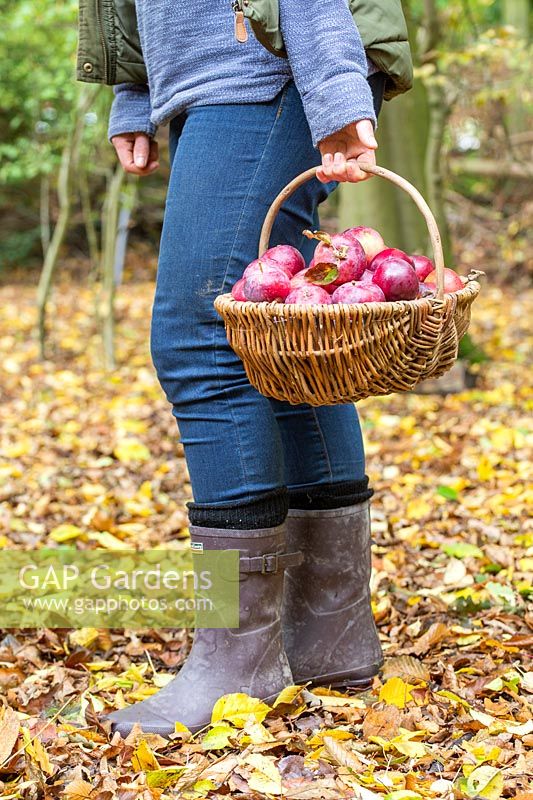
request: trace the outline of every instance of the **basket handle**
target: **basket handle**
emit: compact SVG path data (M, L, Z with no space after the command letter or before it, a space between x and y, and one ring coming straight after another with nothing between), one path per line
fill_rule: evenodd
M428 205L418 190L404 178L385 168L363 162L358 162L360 168L365 172L385 178L405 191L412 199L425 219L428 229L434 256L434 260L437 276L437 299L442 300L444 295L444 259L440 234L436 221ZM316 176L317 167L313 167L293 179L279 194L273 202L267 214L261 231L259 249L259 258L268 248L273 225L276 217L285 200L289 197L301 186Z

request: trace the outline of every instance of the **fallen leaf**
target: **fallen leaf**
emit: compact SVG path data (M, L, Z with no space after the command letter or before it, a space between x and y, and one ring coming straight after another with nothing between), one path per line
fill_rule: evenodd
M271 710L271 707L256 698L253 698L243 693L234 693L222 696L216 703L212 711L211 720L212 724L225 720L240 728L244 727L247 720L251 714L257 722L262 722Z
M403 678L407 681L428 681L431 677L428 669L421 661L410 655L403 655L390 658L386 660L382 672L384 678L397 677Z
M382 709L370 708L363 722L363 736L367 739L371 736L380 736L386 739L392 739L397 733L401 719L401 714L398 706L388 705Z
M474 770L467 778L465 787L467 795L472 798L486 798L486 800L498 800L503 792L504 786L504 778L501 770L487 765L483 765Z
M64 797L68 800L90 800L94 796L93 792L94 790L92 785L82 779L77 778L66 785L64 789Z
M403 681L400 677L392 677L380 688L379 695L379 700L384 702L389 705L395 706L400 709L405 708L406 703L412 699L410 691L416 687Z
M264 756L258 753L252 753L243 760L243 763L253 768L251 775L247 780L250 788L254 791L269 794L282 795L282 778L280 773L275 764L275 759L272 757Z
M431 625L429 629L420 637L417 639L413 649L418 655L422 655L426 653L435 645L447 637L449 633L448 627L443 622L439 622Z
M325 749L337 764L351 769L356 775L365 767L359 759L356 754L347 749L339 740L329 736L324 736L323 741Z
M213 726L202 738L201 745L204 750L212 750L223 749L230 746L230 739L235 737L239 731L234 727L226 723Z
M155 755L148 745L146 741L142 739L135 750L131 758L132 764L135 770L139 772L156 771L160 770L160 766Z

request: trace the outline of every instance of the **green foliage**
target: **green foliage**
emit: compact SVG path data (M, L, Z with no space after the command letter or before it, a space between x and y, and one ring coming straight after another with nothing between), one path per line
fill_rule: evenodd
M33 227L28 230L22 231L15 231L2 238L2 246L0 249L0 272L8 267L24 261L30 256L36 244L39 240L40 232L38 227Z
M484 349L474 342L471 336L467 333L460 341L459 346L459 358L471 365L474 364L480 364L488 361L489 359Z
M78 88L73 80L76 45L76 21L77 4L76 0L64 0L60 3L52 3L48 0L12 0L2 12L2 29L0 37L0 83L2 87L2 101L0 115L0 181L4 183L18 183L44 173L52 172L56 167L69 124L71 112Z

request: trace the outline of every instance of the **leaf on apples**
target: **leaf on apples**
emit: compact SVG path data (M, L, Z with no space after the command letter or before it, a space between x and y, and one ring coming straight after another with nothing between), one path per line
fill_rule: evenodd
M306 271L305 280L310 283L318 285L327 285L333 283L337 278L339 274L338 268L335 264L329 263L318 263Z
M322 242L328 246L331 246L332 243L330 234L322 230L312 231L306 229L302 231L303 235L310 239L315 239Z

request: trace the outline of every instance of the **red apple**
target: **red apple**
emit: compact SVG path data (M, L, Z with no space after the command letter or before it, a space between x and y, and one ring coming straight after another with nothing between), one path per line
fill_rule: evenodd
M267 301L268 302L285 300L290 291L290 279L286 272L272 264L270 265L263 265L263 268L252 271L246 276L243 291L245 298L250 301L259 302Z
M424 281L429 274L435 269L433 261L426 256L417 254L409 256L414 264L415 270L420 281Z
M433 297L436 295L436 285L432 283L428 283L420 282L419 285L419 291L418 298Z
M419 281L413 266L407 261L402 258L396 258L390 257L382 263L377 268L374 273L373 282L381 288L385 296L387 301L406 300L411 300L417 297L419 290Z
M460 276L453 270L449 268L444 268L444 289L445 293L451 293L463 289L465 284ZM435 269L433 272L429 273L424 282L426 283L437 283L437 273Z
M262 258L275 263L280 266L292 276L301 270L305 268L305 260L301 253L296 248L289 245L279 245L269 249L263 254Z
M348 229L341 235L347 238L354 240L359 241L363 248L367 258L369 264L375 256L385 248L385 243L381 235L375 230L369 227L361 226Z
M372 260L368 267L373 272L386 260L389 258L399 258L404 260L411 264L414 268L414 265L409 255L399 249L393 248L386 248L378 253Z
M310 284L292 290L286 298L284 303L289 304L311 305L318 304L331 304L332 300L331 297L323 287Z
M374 273L368 269L365 269L360 279L359 279L361 283L365 283L365 284L374 282L373 281L373 275Z
M303 286L319 285L329 293L331 294L335 289L336 285L332 283L327 285L314 283L313 280L308 277L310 271L315 266L312 261L308 267L300 271L293 276L290 281L291 290L299 288Z
M232 296L235 300L240 301L245 301L246 299L244 292L244 285L247 279L243 278L240 278L234 285L231 291Z
M352 281L339 286L334 292L331 298L332 302L344 304L349 303L358 303L381 302L385 301L385 296L380 287L375 284Z
M334 264L338 270L338 277L332 282L338 285L351 280L356 280L362 275L367 263L365 252L361 244L357 241L339 234L330 235L321 231L316 232L304 231L308 238L317 238L319 242L314 254L313 265L324 264Z
M254 259L245 269L242 277L246 278L250 275L257 272L261 273L265 270L277 269L282 271L287 275L290 280L291 274L287 267L268 259L264 255L259 259Z

